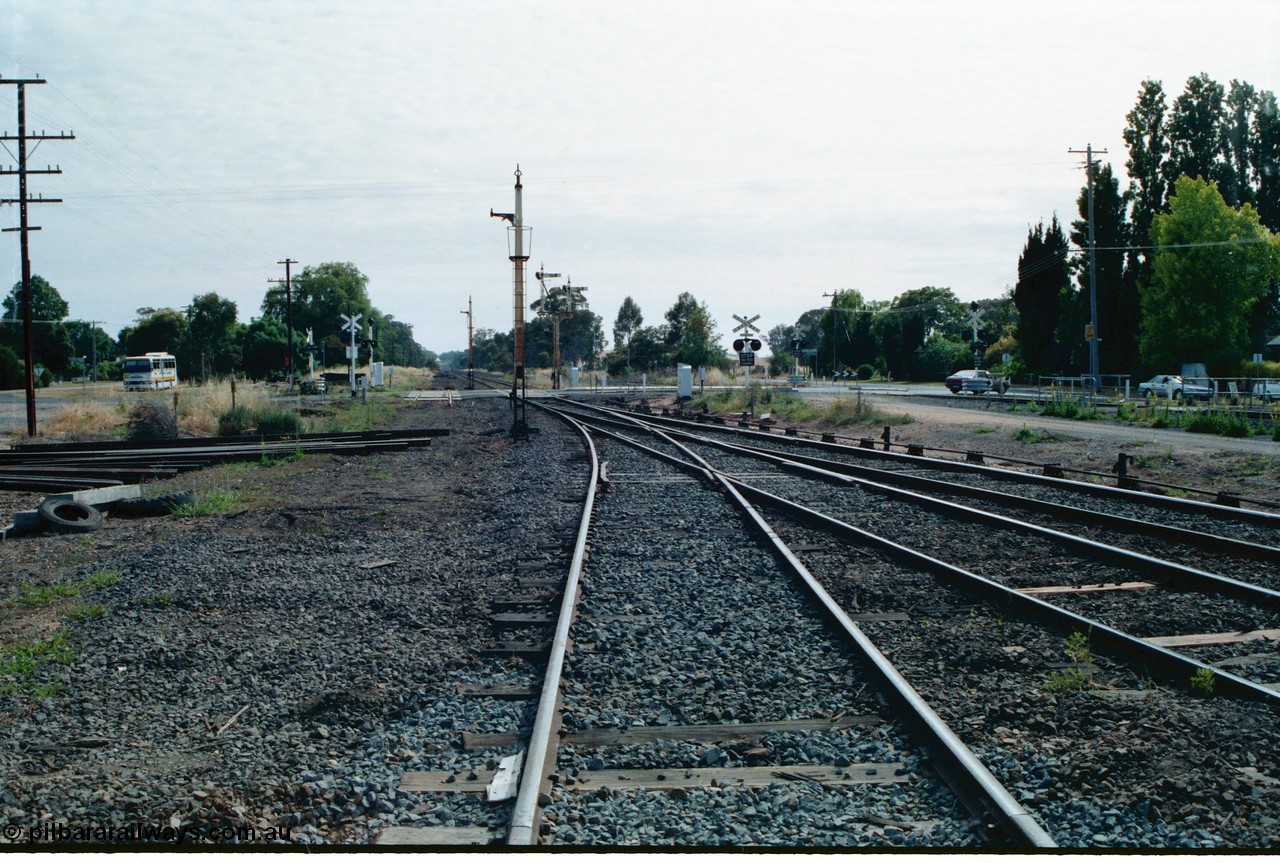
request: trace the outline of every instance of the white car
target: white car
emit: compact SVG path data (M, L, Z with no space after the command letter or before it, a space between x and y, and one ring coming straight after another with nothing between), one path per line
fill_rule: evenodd
M1256 382L1252 390L1252 396L1265 402L1280 400L1280 380L1265 380Z
M1182 377L1174 375L1157 375L1148 381L1140 383L1138 387L1139 397L1146 398L1159 397L1179 400L1185 398L1209 398L1213 393L1211 387L1191 381L1185 381Z

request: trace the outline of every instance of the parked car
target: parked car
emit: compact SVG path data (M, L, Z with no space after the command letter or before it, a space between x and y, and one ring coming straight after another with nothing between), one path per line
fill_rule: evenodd
M1266 402L1280 400L1280 380L1265 380L1256 382L1252 390L1252 396Z
M1008 390L1008 383L1004 378L996 376L985 370L975 369L958 371L946 379L946 386L954 395L962 392L981 393L992 391L1002 394Z
M1160 397L1176 400L1187 398L1207 398L1213 395L1213 387L1191 381L1185 381L1181 376L1173 375L1158 375L1147 381L1140 383L1138 387L1138 396L1144 398Z

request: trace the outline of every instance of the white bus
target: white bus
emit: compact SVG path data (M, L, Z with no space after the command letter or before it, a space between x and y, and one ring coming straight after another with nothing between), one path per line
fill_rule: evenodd
M142 356L126 357L123 363L123 383L126 391L139 391L163 389L177 387L176 358L171 354L156 352L149 352Z

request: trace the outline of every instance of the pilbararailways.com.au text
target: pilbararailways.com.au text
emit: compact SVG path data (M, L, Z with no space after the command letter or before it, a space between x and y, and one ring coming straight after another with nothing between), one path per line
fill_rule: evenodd
M174 844L195 843L230 844L253 844L291 842L291 826L265 828L249 826L206 826L202 827L161 825L148 823L112 824L86 824L43 821L29 824L11 823L0 827L0 834L7 843L36 845L43 844L93 843L98 844L162 843Z

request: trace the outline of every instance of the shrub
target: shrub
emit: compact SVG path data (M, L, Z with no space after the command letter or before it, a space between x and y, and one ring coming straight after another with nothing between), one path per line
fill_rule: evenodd
M1248 418L1240 414L1224 411L1201 410L1188 413L1183 418L1183 426L1188 432L1216 434L1231 437L1246 437L1253 434L1253 427Z
M1046 402L1041 411L1041 415L1080 420L1096 420L1102 418L1099 410L1094 406L1077 399L1060 399Z
M297 435L303 431L302 420L295 411L267 406L250 406L238 405L220 415L218 419L218 434L222 436L242 435L250 429L256 429L261 435Z
M876 374L876 370L872 365L865 363L857 366L857 372L858 380L864 381L868 381L874 378Z
M132 441L176 439L178 430L176 418L171 407L158 401L142 401L135 404L129 414L127 439Z

